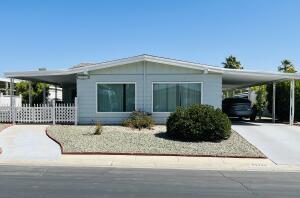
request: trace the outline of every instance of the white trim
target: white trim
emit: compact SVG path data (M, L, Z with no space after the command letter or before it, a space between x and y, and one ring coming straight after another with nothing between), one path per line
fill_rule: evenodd
M111 114L115 113L130 114L131 112L132 111L126 112L98 112L98 95L97 90L98 84L134 84L135 94L135 108L134 110L138 109L137 108L137 89L136 82L122 82L124 81L120 82L108 82L102 81L104 82L96 82L96 98L95 96L96 100L96 114L102 114L113 113Z
M152 114L168 114L173 112L154 112L154 107L153 86L155 84L190 84L194 83L194 84L196 83L201 84L201 99L200 103L203 104L203 82L201 81L173 81L169 82L165 81L153 81L152 84L151 97L152 95L151 111Z
M8 82L9 83L10 82L10 78L6 78L0 77L0 81L3 82ZM14 83L18 83L22 81L17 79L16 79L15 78Z

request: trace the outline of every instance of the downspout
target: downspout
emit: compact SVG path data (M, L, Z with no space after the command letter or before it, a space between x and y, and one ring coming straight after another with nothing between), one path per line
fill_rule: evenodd
M294 124L294 120L295 108L295 79L292 79L290 82L290 119L289 124L292 125Z
M12 109L13 105L13 95L14 83L14 79L12 78L10 78L10 105Z
M145 87L146 73L146 68L145 61L143 61L143 111L145 111Z
M14 90L14 78L10 78L10 118L13 124L15 124L15 107L14 109L15 105Z

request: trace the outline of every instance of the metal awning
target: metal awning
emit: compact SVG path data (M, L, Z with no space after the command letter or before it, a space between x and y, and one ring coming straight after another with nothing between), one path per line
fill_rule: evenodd
M222 83L223 89L233 89L244 88L259 85L276 82L285 81L296 80L300 79L300 75L298 74L293 74L274 72L261 72L245 70L235 70L237 71L229 70L225 70L222 74Z
M14 74L10 75L5 75L6 77L11 78L22 80L31 81L42 82L55 85L61 85L59 86L72 84L74 85L76 84L76 80L77 74L71 74L67 75L61 74L49 75L45 74L37 75L36 74L31 76L30 74L24 75L17 74Z

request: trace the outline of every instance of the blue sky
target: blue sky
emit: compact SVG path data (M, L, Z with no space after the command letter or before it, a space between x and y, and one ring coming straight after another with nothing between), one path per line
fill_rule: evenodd
M106 0L81 0L45 0L27 1L1 0L0 5L0 72L11 71L34 70L40 67L51 69L63 68L83 62L98 62L137 55L146 53L166 57L220 66L226 56L231 55L237 56L246 69L251 69L275 71L281 60L287 58L293 61L300 71L300 1L284 0L280 1L272 0L223 0L179 0L147 0Z

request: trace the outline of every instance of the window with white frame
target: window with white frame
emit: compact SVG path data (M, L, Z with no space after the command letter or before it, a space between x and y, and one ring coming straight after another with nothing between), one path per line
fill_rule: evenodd
M133 83L97 83L97 112L131 112L135 110L135 84Z
M190 83L153 83L153 112L171 112L175 111L177 106L186 107L187 107L193 104L201 104L202 96L202 83L196 83L192 82Z

